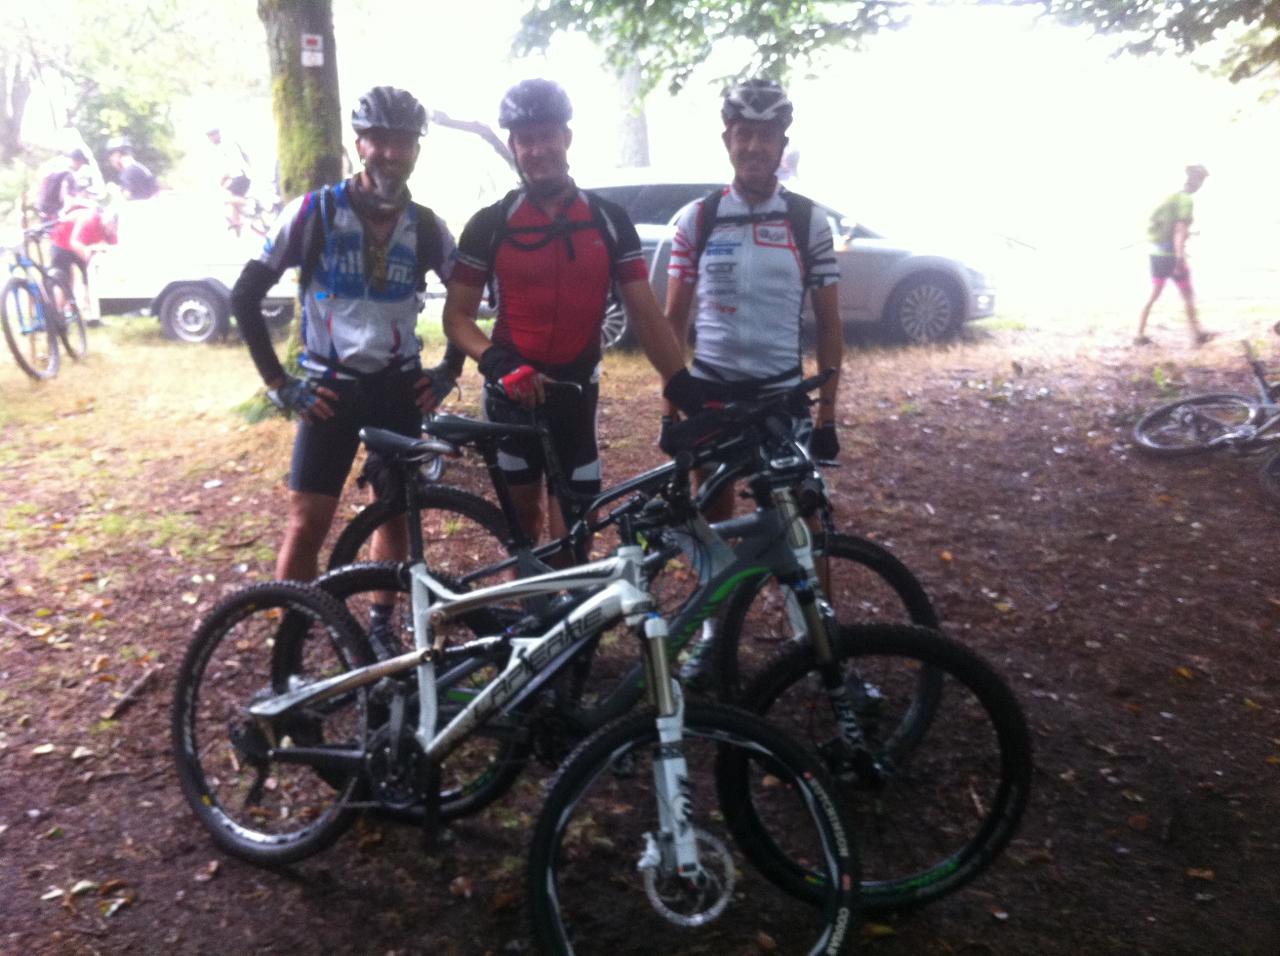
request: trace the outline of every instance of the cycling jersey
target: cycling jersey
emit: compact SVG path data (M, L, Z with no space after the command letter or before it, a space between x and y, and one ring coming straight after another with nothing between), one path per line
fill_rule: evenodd
M498 315L491 337L494 343L512 348L529 364L554 377L582 382L588 380L599 360L601 327L611 286L648 278L637 233L625 211L617 205L576 190L551 217L519 191L473 215L461 235L453 281L478 288L492 281L497 295Z
M1189 226L1193 220L1193 200L1191 194L1180 190L1166 198L1152 213L1148 229L1148 235L1152 256L1171 256L1175 255L1174 240L1175 227L1179 223L1184 223Z
M791 384L800 378L801 357L800 344L801 318L805 291L837 282L839 277L829 220L816 206L806 238L811 266L806 274L784 200L785 189L779 186L767 201L752 206L731 186L722 192L716 219L700 257L697 252L704 199L693 201L678 214L668 272L673 280L697 285L696 362L691 373L700 378L724 381L768 380L772 384ZM753 222L732 221L732 216L757 218ZM778 214L759 221L759 213Z
M333 214L331 221L321 213L321 192L308 193L292 201L280 216L258 260L277 277L287 268L302 266L308 225L317 215L324 234L323 251L302 295L301 336L304 350L299 363L310 375L329 379L420 367L420 343L415 333L419 308L417 294L417 227L415 206L408 207L397 220L384 247L371 256L363 223L352 207L347 180L332 188ZM442 280L448 280L455 251L453 239L443 221L433 214L444 260L437 272Z

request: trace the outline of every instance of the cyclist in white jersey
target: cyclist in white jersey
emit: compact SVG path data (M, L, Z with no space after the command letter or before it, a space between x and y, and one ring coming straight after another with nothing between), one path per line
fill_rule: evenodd
M707 400L747 400L772 387L794 384L802 378L801 317L807 291L817 322L817 367L837 370L822 388L810 450L816 459L834 459L839 450L834 418L843 343L838 300L838 273L829 221L811 202L780 187L777 177L794 108L782 88L771 80L748 80L726 91L721 113L725 128L722 135L735 176L713 204L706 198L691 203L678 214L670 261L666 313L679 342L687 341L693 299L697 297L695 358L692 372ZM717 621L708 621L684 677L696 681L708 655L699 653L714 639ZM733 490L727 489L707 509L710 520L722 520L733 514ZM808 218L808 234L797 236L793 220ZM664 427L676 411L669 401L664 408ZM810 214L804 218L795 211L806 203Z

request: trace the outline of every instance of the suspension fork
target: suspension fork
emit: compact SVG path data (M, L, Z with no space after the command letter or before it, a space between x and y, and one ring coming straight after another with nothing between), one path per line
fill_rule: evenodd
M773 499L784 522L788 544L795 554L803 572L790 586L787 603L788 613L800 617L792 624L801 626L812 644L819 674L834 718L841 731L841 739L846 753L866 753L866 743L840 663L835 654L834 641L837 625L834 610L828 601L819 601L818 575L813 555L812 536L807 523L800 514L790 488L774 489Z
M653 764L653 771L659 821L659 834L646 834L647 848L637 866L640 870L658 868L697 881L701 879L703 870L699 860L689 792L687 762L683 752L684 699L678 684L671 676L667 651L668 630L665 619L653 613L644 622L644 661L649 700L657 711L656 724L658 735Z

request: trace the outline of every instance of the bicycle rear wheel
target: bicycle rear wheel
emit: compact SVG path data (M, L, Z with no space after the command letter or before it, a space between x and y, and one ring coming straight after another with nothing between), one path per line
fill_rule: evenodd
M841 953L852 945L858 878L854 847L824 771L802 748L756 717L716 703L688 702L679 750L688 764L681 785L682 802L693 825L703 880L677 877L658 852L664 846L655 783L655 764L672 757L674 748L660 747L653 713L638 713L616 722L584 741L559 771L537 821L530 850L528 890L537 940L544 953L586 952L611 954L784 952L789 953ZM797 907L794 897L740 851L735 820L716 810L726 805L725 780L752 792L757 824L790 853L811 865L815 882L807 898L815 908Z
M1223 438L1245 426L1255 424L1261 413L1256 401L1246 395L1231 393L1217 393L1196 396L1160 406L1145 413L1134 426L1134 438L1140 451L1162 457L1178 457L1205 453L1223 445Z
M350 752L368 747L368 693L361 687L296 713L265 722L249 716L248 707L256 701L287 691L297 680L336 675L358 665L359 629L339 603L316 589L285 581L249 587L222 601L201 623L178 671L172 715L172 747L178 775L187 802L219 846L227 852L260 865L294 863L331 845L351 824L354 811L348 806L360 785L360 772L348 766L317 767L280 758L295 747ZM292 650L280 654L274 649L282 638Z
M1020 706L1008 686L977 654L937 633L909 626L881 624L842 628L835 649L845 671L863 744L852 747L837 723L809 644L788 646L745 692L742 705L822 756L853 825L862 865L862 904L866 911L881 911L922 905L955 891L985 870L1010 840L1027 805L1032 769L1031 739ZM772 867L804 892L808 870L772 843L762 827L760 838L744 843L759 866ZM902 728L919 726L908 712L917 706L918 673L926 667L941 678L929 732L921 738L902 735ZM753 831L751 792L741 788L746 831Z
M79 361L88 354L87 330L80 309L75 300L71 283L68 277L55 272L46 277L47 300L56 316L57 332L62 345L73 360Z
M460 580L507 557L508 527L501 510L488 501L464 490L445 485L423 484L419 486L420 519L424 541L425 557L433 571ZM374 533L387 522L406 520L404 498L378 499L360 511L344 529L335 544L328 562L329 570L359 562L383 560L390 556L373 554ZM479 580L472 587L499 583L512 575L508 574Z
M53 323L47 321L46 304L38 287L20 276L14 276L4 285L0 305L0 320L8 346L17 363L27 375L36 380L50 379L57 375L60 363L59 348Z

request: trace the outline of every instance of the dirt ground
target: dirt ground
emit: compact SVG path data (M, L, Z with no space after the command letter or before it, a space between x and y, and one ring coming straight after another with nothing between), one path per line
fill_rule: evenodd
M1139 351L1106 327L989 322L946 349L850 351L841 401L843 468L833 476L841 524L891 547L926 583L948 631L985 654L1018 691L1034 733L1037 765L1032 803L1014 844L973 886L912 916L877 923L862 939L865 953L996 956L1102 954L1274 956L1280 948L1280 581L1274 558L1280 512L1259 496L1256 458L1155 462L1134 454L1129 431L1138 412L1171 394L1248 386L1237 344L1225 336L1194 352L1173 321L1156 329L1161 344ZM128 330L121 319L88 365L38 387L5 370L0 383L0 951L6 954L243 953L497 954L529 952L521 889L522 849L537 802L538 775L496 808L462 826L450 852L425 857L413 829L366 822L331 850L287 872L264 872L218 854L181 799L167 747L171 678L197 618L224 593L269 573L290 433L284 422L246 427L227 408L252 390L247 358L235 346L189 351ZM650 417L636 412L657 388L639 360L609 360L601 424L608 475L617 479L656 461ZM1280 349L1266 316L1242 315L1238 324L1275 358ZM446 480L481 487L474 469L453 467Z

